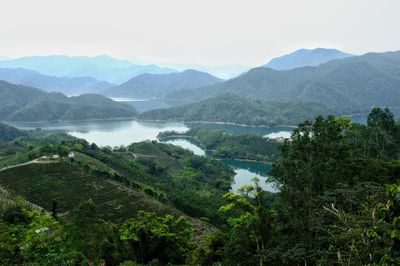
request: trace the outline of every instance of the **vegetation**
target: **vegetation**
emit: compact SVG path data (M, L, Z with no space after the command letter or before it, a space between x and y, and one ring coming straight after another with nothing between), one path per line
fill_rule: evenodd
M7 124L0 123L0 142L4 142L8 141L13 140L18 137L22 136L26 136L26 133L15 128L11 126L5 125Z
M301 122L308 119L313 119L319 115L326 115L332 113L329 109L320 104L310 103L287 103L269 102L244 98L231 94L224 94L217 97L190 104L183 106L174 107L167 109L153 110L145 112L140 115L140 119L152 120L198 121L234 123L238 124L251 125L277 126L278 125L296 125Z
M105 119L116 118L124 118L136 116L136 112L133 107L121 103L115 102L103 96L94 94L87 94L74 97L68 97L60 93L47 93L35 88L11 84L0 80L0 120L7 121L21 122L44 121L73 120Z
M205 128L193 128L184 133L170 132L161 132L157 137L161 140L166 140L172 138L180 138L191 137L207 150L211 151L211 156L220 159L239 159L272 162L276 161L280 159L280 152L279 150L280 142L275 140L270 139L254 134L244 134L236 135L221 131L209 130Z
M146 73L136 76L125 82L117 86L111 88L105 91L106 94L111 96L118 97L147 98L162 98L169 93L176 90L186 89L194 89L220 82L222 80L207 73L194 70L187 70L179 73L157 74L152 74Z
M195 156L190 152L174 146L152 142L135 143L125 147L99 147L71 137L59 142L53 137L47 136L47 143L42 145L35 139L36 132L27 132L28 136L20 136L2 145L18 140L20 144L11 157L19 153L54 154L61 155L56 162L45 161L0 170L0 201L0 261L6 265L86 265L90 263L112 265L355 265L400 265L399 245L400 197L399 175L400 125L396 124L389 109L373 108L365 125L353 124L347 118L318 117L312 122L306 121L293 131L290 139L284 141L281 146L281 158L273 164L269 180L277 184L280 191L274 194L262 190L258 180L254 178L254 184L243 187L238 195L229 191L229 170L222 164L209 158ZM30 202L42 205L47 211L42 212ZM141 198L145 204L137 206L134 202ZM76 161L70 152L80 153ZM216 228L203 221L208 219ZM15 194L24 195L25 199L18 198ZM204 218L196 219L187 215ZM53 205L53 197L58 203Z
M400 83L399 72L399 52L388 52L386 53L369 53L364 55L350 57L339 60L334 60L316 67L305 67L279 71L263 67L255 68L240 76L221 83L205 87L200 90L183 90L170 93L166 98L175 99L183 99L196 101L228 93L259 100L275 102L313 102L323 104L333 111L349 113L368 112L371 106L397 106L400 99L400 93L398 89Z

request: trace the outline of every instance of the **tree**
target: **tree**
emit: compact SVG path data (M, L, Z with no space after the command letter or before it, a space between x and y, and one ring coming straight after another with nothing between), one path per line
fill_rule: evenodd
M96 207L91 199L86 201L82 201L77 208L73 210L67 229L68 242L73 248L82 252L88 260L92 261L92 262L108 256L108 250L115 246L115 242L117 239L115 235L116 230L114 225L101 219Z
M228 219L228 223L231 228L229 239L226 249L227 256L229 263L236 264L241 263L250 265L257 261L260 266L264 265L265 261L265 253L267 248L267 244L270 234L273 213L264 206L262 197L263 191L259 185L259 178L253 178L254 186L246 186L241 189L242 194L240 195L230 192L224 195L228 203L220 208L221 212L232 214ZM255 198L249 197L251 193Z
M389 108L385 107L382 111L382 109L378 107L374 107L369 114L367 120L367 125L370 127L375 127L379 128L383 130L387 133L393 133L395 128L395 122L394 117L392 113Z
M169 263L180 264L184 263L187 259L192 245L192 239L193 231L185 216L175 217L171 215L167 215L163 217L159 217L154 213L140 211L135 219L128 220L122 225L119 231L120 239L130 245L134 258L141 263L147 263L153 260L159 260L160 263L165 264Z

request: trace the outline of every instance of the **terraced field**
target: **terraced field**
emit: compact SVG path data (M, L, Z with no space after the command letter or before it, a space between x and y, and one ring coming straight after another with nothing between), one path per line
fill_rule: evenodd
M105 219L118 223L135 216L138 210L152 211L159 214L174 213L178 213L175 209L171 208L148 197L137 191L131 189L112 181L90 175L74 167L66 162L59 162L50 164L33 164L7 169L0 172L0 185L6 189L22 196L27 200L42 207L47 210L51 211L53 202L57 202L57 209L58 213L67 213L77 206L81 200L92 199L98 207Z
M117 172L116 171L102 162L92 157L80 152L76 152L76 150L74 153L74 157L73 157L75 161L85 163L89 165L92 169L101 171L109 173L111 175L112 175Z

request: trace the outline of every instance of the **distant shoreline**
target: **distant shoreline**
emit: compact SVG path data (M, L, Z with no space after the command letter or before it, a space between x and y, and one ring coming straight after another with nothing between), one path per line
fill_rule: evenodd
M226 125L231 125L243 127L263 128L271 128L282 127L297 128L297 125L278 125L274 126L268 125L258 125L242 124L231 122L211 121L194 121L174 120L168 120L148 119L137 119L137 121L146 122L177 122L189 124L193 124L197 123L202 124L207 124Z

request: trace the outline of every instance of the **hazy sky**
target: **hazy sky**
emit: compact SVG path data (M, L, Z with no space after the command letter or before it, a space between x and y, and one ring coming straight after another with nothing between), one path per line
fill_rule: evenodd
M141 1L131 0L0 0L0 56L46 55L50 54L91 55L107 54L121 58L137 58L149 62L192 63L207 65L229 64L258 65L265 63L270 58L299 48L332 47L356 54L372 51L400 50L400 0L226 0L145 0Z

